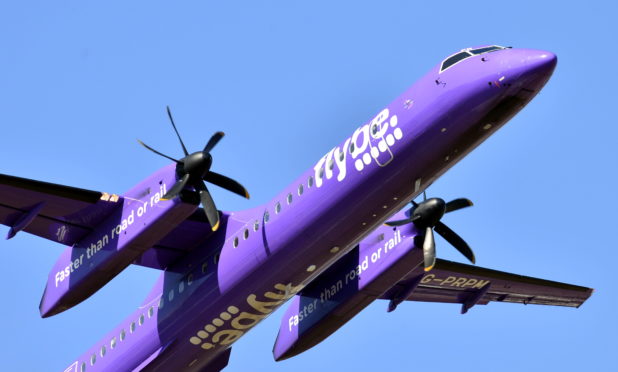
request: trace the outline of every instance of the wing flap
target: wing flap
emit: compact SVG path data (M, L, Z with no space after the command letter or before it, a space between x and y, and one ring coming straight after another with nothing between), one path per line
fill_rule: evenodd
M473 304L486 304L490 302L503 302L575 307L580 307L591 295L594 289L569 284L514 274L438 259L435 267L430 273L423 273L422 269L413 271L402 281L385 293L381 298L386 299L392 299L406 287L408 282L422 275L421 283L406 300L413 301L455 303L466 304L482 290L485 285L489 285L489 289Z

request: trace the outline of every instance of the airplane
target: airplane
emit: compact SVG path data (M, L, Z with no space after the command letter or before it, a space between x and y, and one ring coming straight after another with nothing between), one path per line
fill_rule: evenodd
M272 351L275 361L289 359L319 344L376 299L386 300L388 312L395 311L405 300L461 304L461 314L491 302L504 302L579 307L593 294L591 288L517 275L436 258L435 232L474 264L475 256L468 244L442 221L444 215L472 206L472 202L464 197L447 202L437 197L415 201L434 181L496 131L527 104L544 86L555 69L557 57L548 51L488 45L464 49L447 57L397 98L330 151L271 200L258 207L234 212L218 210L206 182L248 198L250 194L238 181L212 171L212 151L225 134L216 132L201 151L188 152L168 108L167 113L182 150L181 157L168 156L139 141L144 147L171 162L122 195L82 189L0 174L0 222L9 227L8 239L24 231L67 246L51 269L39 307L42 318L56 315L83 302L131 264L162 270L159 278L138 309L89 349L69 363L65 371L220 371L227 366L233 343L286 302L287 307Z

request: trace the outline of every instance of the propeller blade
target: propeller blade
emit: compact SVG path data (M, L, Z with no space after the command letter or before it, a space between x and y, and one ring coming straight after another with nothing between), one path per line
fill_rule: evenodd
M214 134L210 139L204 148L203 152L209 153L225 135L223 132L219 131Z
M219 214L211 195L203 182L198 182L195 186L196 190L198 190L202 206L204 209L207 219L211 226L212 231L216 231L219 227L220 220L219 219Z
M393 227L398 226L400 226L415 222L417 220L421 217L417 215L406 219L400 220L388 221L384 223L385 225Z
M227 190L235 193L239 195L248 199L250 198L248 191L238 182L226 176L217 173L212 171L209 171L204 178L204 180L210 183L214 184Z
M425 238L423 244L424 266L424 270L427 272L433 269L436 261L435 241L433 233L433 229L430 227L426 228Z
M468 199L464 198L460 198L451 201L446 204L445 214L451 212L468 207L473 206L473 202Z
M173 161L178 164L182 164L182 162L164 154L150 147L138 139L137 141L143 146L153 152L172 161Z
M441 222L438 222L435 227L435 231L439 234L454 247L463 255L470 261L474 264L475 262L475 257L473 252L466 242L457 234L453 231L447 226Z
M171 111L169 106L166 106L168 116L180 142L181 145L185 156L188 156L189 154L182 140L176 127L172 116Z
M168 200L172 199L178 195L186 186L189 180L190 176L189 174L185 174L182 178L177 181L173 186L161 199L164 200Z

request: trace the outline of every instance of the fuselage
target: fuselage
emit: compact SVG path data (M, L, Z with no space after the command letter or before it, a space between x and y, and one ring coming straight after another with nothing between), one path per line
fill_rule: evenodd
M221 228L162 274L141 308L78 359L72 366L77 370L131 370L138 367L158 371L203 369L253 327L320 274L495 131L530 101L548 80L556 64L556 57L549 52L523 49L501 49L488 53L469 56L446 68L440 64L324 156L274 198L260 207L238 212L222 213ZM158 178L150 178L136 188L146 188L158 185ZM174 165L161 169L167 180L174 174Z

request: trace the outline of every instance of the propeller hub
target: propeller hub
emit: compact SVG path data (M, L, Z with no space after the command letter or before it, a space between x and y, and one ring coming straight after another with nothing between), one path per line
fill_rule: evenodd
M444 200L440 198L432 198L422 202L414 209L412 217L416 217L415 225L421 228L432 227L436 226L446 212L446 204Z
M192 178L196 179L200 179L204 178L209 171L212 164L212 157L208 152L199 151L185 157L182 161L183 165L183 170L186 174L190 174Z

